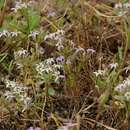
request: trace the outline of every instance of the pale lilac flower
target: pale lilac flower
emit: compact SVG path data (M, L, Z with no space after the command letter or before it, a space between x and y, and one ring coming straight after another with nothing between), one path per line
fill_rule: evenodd
M88 50L87 48L87 53L90 54L92 54L96 52L94 49L89 48Z
M34 130L33 127L30 127L26 130Z
M110 69L116 69L118 67L118 63L113 63L109 64Z
M65 60L64 56L60 56L56 58L56 62L58 63L59 62L64 62Z

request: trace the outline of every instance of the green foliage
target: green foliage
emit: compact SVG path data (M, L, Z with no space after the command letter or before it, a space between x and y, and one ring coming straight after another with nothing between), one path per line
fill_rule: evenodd
M4 5L5 1L6 0L0 0L0 9L2 9Z
M48 93L50 96L54 96L55 95L55 91L53 87L49 87L48 92Z
M28 32L34 31L33 30L37 27L38 27L40 23L40 18L39 14L35 11L31 9L28 9L26 13L25 11L25 15L27 20L27 28ZM27 12L27 16L26 14Z

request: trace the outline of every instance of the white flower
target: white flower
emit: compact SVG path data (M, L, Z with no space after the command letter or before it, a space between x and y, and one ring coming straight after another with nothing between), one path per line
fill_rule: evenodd
M7 37L17 37L19 33L20 35L20 32L10 32L7 30L2 30L4 31L0 32L0 37L4 36Z
M73 50L76 46L76 45L71 39L70 44L72 47Z
M79 46L78 48L74 48L76 49L75 54L80 53L80 52L83 53L84 56L86 54L85 49Z
M32 99L31 98L27 96L23 96L23 99L22 99L24 106L23 104L23 108L22 112L23 112L30 106Z
M126 75L130 70L130 67L126 67L125 70Z
M37 74L41 76L44 81L46 79L43 79L47 76L53 77L54 78L50 80L56 81L60 79L61 77L60 71L62 70L63 72L64 69L62 65L58 64L56 64L54 59L53 58L49 58L37 64L36 65L36 71L39 73Z
M14 53L15 60L17 57L24 58L29 56L29 52L26 50L22 48L22 49L19 50L15 52Z
M130 86L130 81L127 77L127 79L123 81L123 84L128 87Z
M23 67L24 66L20 63L16 63L17 70L18 69L22 69Z
M37 46L37 50L39 54L43 55L45 53L45 49L43 47L39 46Z
M16 2L15 8L11 8L12 11L16 12L21 9L26 8L27 8L29 4L24 3L26 2L22 3L20 0L20 2Z
M66 63L67 65L71 65L72 64L70 59L67 59Z
M126 92L124 95L125 96L126 100L130 102L130 92Z
M27 96L27 93L28 87L27 87L22 84L18 83L14 81L11 81L6 79L5 82L6 88L10 89L9 90L5 92L4 97L5 95L6 100L7 100L11 101L13 98L17 99L21 104L22 102L23 108L23 110L27 109L27 108L31 102L31 98Z
M49 12L47 15L47 17L52 17L56 16L56 12Z
M10 101L15 97L12 92L8 91L5 91L4 97L5 96L7 101L8 99Z
M36 38L39 34L39 32L37 31L33 32L32 32L27 36L33 38L33 40L36 40Z
M109 64L110 69L116 69L118 67L118 63L113 63Z
M94 72L93 72L96 76L97 78L100 74L100 76L105 74L106 71L104 70L98 70Z
M115 8L122 8L123 6L123 4L119 3L117 4L115 4Z
M51 40L56 40L57 41L65 39L64 38L64 34L66 33L62 30L57 30L57 32L51 33L47 35L44 37L44 41Z
M118 16L123 16L128 12L126 11L119 11L118 14Z
M19 36L17 35L21 33L19 32L10 32L11 37L16 37Z
M56 44L57 50L60 51L64 49L64 45L63 45L62 41L58 41Z
M0 32L0 38L3 36L7 37L11 35L10 34L8 30L2 30L4 31Z
M126 9L130 8L130 3L126 3L122 4L123 3L117 3L119 4L115 4L115 8L126 8Z
M130 8L130 3L125 3L124 6L126 8Z
M88 50L87 48L87 53L90 54L92 54L96 52L94 49L89 48Z
M22 84L20 84L14 81L6 80L5 79L6 88L12 89L11 90L12 92L16 94L24 93L27 89L27 87Z
M55 62L53 58L49 58L45 60L46 64L50 65L53 64L55 63L53 62Z
M122 84L120 84L115 87L115 91L116 91L121 93L125 91L126 87L126 85Z

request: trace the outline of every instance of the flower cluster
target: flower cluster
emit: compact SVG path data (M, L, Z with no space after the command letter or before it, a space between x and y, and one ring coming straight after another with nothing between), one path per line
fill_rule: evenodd
M31 127L30 127L26 130L43 130L39 127L35 127L37 128Z
M111 63L110 65L109 63L109 68L112 69L116 69L118 67L118 63Z
M115 87L115 91L119 93L124 96L127 101L130 101L130 90L129 92L130 88L130 80L128 79L127 79L122 82L124 83L119 84Z
M56 46L58 51L59 50L64 49L63 40L65 39L64 34L65 36L65 31L63 30L57 30L57 32L51 33L47 35L44 37L44 41L46 41L46 42L50 40L52 40L57 41Z
M6 88L8 89L5 93L4 95L6 99L7 100L11 101L13 99L17 99L15 100L21 103L22 102L24 107L23 110L23 111L28 108L28 107L31 102L31 98L27 96L27 94L28 88L22 84L20 84L14 81L6 80L5 79Z
M24 58L29 56L29 52L26 50L22 48L23 49L17 50L19 51L14 52L14 57L15 59L20 58Z
M84 56L86 54L91 55L92 54L93 55L96 51L95 50L91 48L85 49L79 46L77 49L76 47L74 48L75 50L76 55L78 53L82 53Z
M130 3L126 3L122 4L123 3L117 3L119 4L115 4L115 8L130 8Z
M96 77L104 75L106 71L104 70L98 70L94 72L92 73L94 73Z
M75 48L75 52L76 54L81 53L83 53L84 56L86 54L85 49L79 46L78 48Z
M11 32L7 30L2 30L4 31L0 32L0 38L3 37L17 37L19 33L20 35L20 32L12 32L14 31Z
M51 33L45 36L44 41L53 40L58 41L64 38L64 36L65 32L62 30L57 30L57 32Z
M19 50L14 52L14 57L17 67L17 69L22 69L23 67L23 60L22 59L29 57L30 53L29 54L28 50L22 48Z
M20 1L15 3L15 7L10 9L15 12L17 12L19 10L24 9L22 8L26 8L31 5L28 3L23 2L23 3Z
M115 9L119 9L121 11L118 12L118 16L123 16L127 13L129 8L130 8L130 3L117 3L119 4L115 4Z
M35 32L32 32L27 36L33 39L34 40L36 40L36 38L39 34L39 32L37 31L33 31Z
M40 76L44 81L45 83L46 81L46 79L52 80L57 83L61 80L59 79L64 79L64 74L60 73L65 71L64 70L64 69L62 64L60 64L56 63L54 59L52 58L48 58L50 59L47 59L37 64L36 65L36 70ZM61 60L59 61L63 60L63 57L59 57L57 60L57 61Z

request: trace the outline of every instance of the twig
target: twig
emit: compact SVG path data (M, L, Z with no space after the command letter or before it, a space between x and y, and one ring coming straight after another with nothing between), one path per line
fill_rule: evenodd
M86 120L99 124L99 125L104 127L109 130L118 130L111 127L97 121L89 118L84 118L82 119Z

